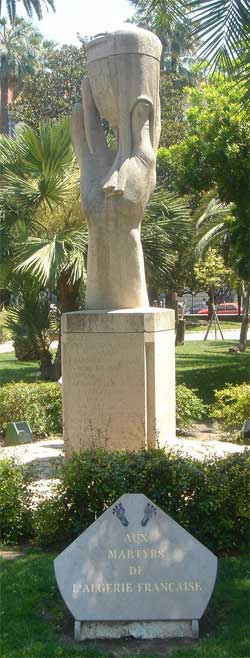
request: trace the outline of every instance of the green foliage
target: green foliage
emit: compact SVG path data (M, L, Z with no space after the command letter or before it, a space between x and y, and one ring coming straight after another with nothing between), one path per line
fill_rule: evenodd
M6 312L7 311L3 310L1 311L0 312L0 344L3 343L7 342L11 340L11 335L10 331L6 328L5 323L6 316Z
M187 95L185 89L186 80L182 76L164 73L162 72L160 78L161 121L161 126L160 147L169 147L174 144L181 142L185 138L186 132L185 110L185 106L187 99Z
M180 24L183 35L187 42L187 51L195 38L201 40L202 44L199 55L207 60L206 68L222 71L239 82L243 91L245 103L249 104L250 73L249 66L249 41L250 25L249 0L168 0L130 0L135 6L139 16L152 25L154 29L169 38L177 33ZM172 51L177 51L172 45ZM181 45L185 43L182 38Z
M248 537L248 484L250 457L247 452L220 459L201 462L159 449L141 453L92 451L75 454L64 464L61 483L57 497L42 504L35 515L35 532L39 543L49 544L57 540L67 542L75 537L86 528L123 494L128 492L144 493L199 540L217 553L233 553L246 548Z
M1 540L5 543L17 543L26 539L30 536L32 527L32 518L29 495L27 491L27 483L22 466L17 464L14 460L8 459L0 460L0 532Z
M194 267L194 272L197 284L202 289L209 291L213 291L213 297L216 289L220 289L224 285L228 284L232 273L226 266L223 258L215 249L209 248L204 259L200 257Z
M192 229L188 204L179 196L166 190L163 186L157 187L146 209L144 220L142 224L141 237L144 255L146 274L148 285L157 287L166 286L166 282L170 280L172 283L172 276L178 256L181 259L190 239Z
M246 384L236 385L228 384L224 389L215 391L215 402L211 409L212 416L220 421L222 428L230 432L235 432L239 433L244 421L250 418L250 384Z
M74 46L65 45L61 47L49 52L42 68L34 75L30 76L26 76L21 93L16 100L14 104L14 110L18 120L23 121L33 127L37 127L40 121L67 116L71 114L74 103L80 100L80 87L81 81L86 71L86 55L84 47L78 48Z
M55 5L54 0L21 0L23 6L29 18L32 18L34 11L39 21L43 16L42 9L46 7L47 11L50 6L55 12ZM16 15L16 0L5 0L6 8L9 20L13 25ZM1 15L2 1L0 4L0 17Z
M11 336L14 341L15 353L16 357L22 360L38 360L49 352L49 346L53 335L56 331L56 327L50 313L50 302L47 297L35 296L31 286L29 293L23 296L22 303L18 306L14 306L10 307L7 313L5 324L11 333Z
M229 259L240 278L247 281L249 276L249 246L246 240L249 224L249 160L250 138L250 123L241 113L242 92L237 84L230 82L221 76L216 76L207 85L203 84L198 88L189 90L190 107L187 113L187 136L183 142L171 147L166 155L169 169L168 176L175 180L176 186L180 193L195 195L208 191L217 186L219 197L222 202L234 204L234 217L229 217L227 221L227 232L230 239L229 248Z
M13 222L16 213L16 221L23 220L26 224L31 222L30 215L41 205L51 208L64 204L71 189L75 187L76 181L71 178L75 172L75 160L71 144L68 121L65 117L62 121L41 123L36 131L26 125L12 140L5 136L1 136L0 161L0 171L3 183L1 189L0 202L7 216L9 215Z
M3 386L0 391L0 428L4 429L7 423L11 422L27 420L30 424L32 430L35 435L39 435L46 436L46 435L62 433L62 421L61 392L57 384L49 383L26 384L21 382L13 384L7 384Z
M186 428L191 426L194 421L200 421L206 414L206 407L201 399L197 396L196 391L193 390L184 385L178 385L176 388L176 423L178 428L182 430Z

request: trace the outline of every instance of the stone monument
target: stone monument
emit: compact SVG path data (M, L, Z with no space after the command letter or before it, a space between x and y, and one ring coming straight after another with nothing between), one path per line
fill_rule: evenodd
M125 447L135 449L164 443L175 435L174 354L174 311L149 308L140 231L143 214L156 183L156 154L160 132L159 78L161 47L159 39L149 31L128 25L116 32L99 35L87 45L88 77L82 81L82 103L75 106L72 118L72 140L81 171L81 200L89 231L86 300L86 312L65 314L62 320L63 408L66 453L83 448L99 446L116 449ZM117 136L117 150L108 149L100 117L107 120Z
M55 559L55 574L62 597L75 619L75 640L134 637L140 639L176 637L198 637L198 622L206 608L214 587L217 568L217 558L204 546L142 494L125 494Z

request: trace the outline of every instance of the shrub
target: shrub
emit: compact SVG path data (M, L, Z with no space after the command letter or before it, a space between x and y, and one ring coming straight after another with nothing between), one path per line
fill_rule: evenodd
M193 421L197 421L202 420L206 413L206 409L205 405L201 399L197 396L195 390L191 389L184 385L178 385L176 388L176 424L179 429L184 429L192 425Z
M239 433L244 421L245 420L250 419L250 384L244 384L236 385L228 384L224 389L215 391L215 402L211 409L212 416L220 421L222 428L230 432L235 432Z
M12 336L9 330L3 326L0 322L0 344L7 342L11 340ZM0 319L1 321L1 317Z
M0 532L1 540L5 543L16 543L25 540L31 535L32 527L32 515L29 495L27 491L27 482L22 465L17 464L14 459L5 459L0 461Z
M58 385L54 383L36 383L28 384L22 383L8 384L3 386L0 391L0 429L5 429L7 422L20 421L25 420L29 422L34 434L46 436L46 435L60 433L62 432L62 413L61 392Z
M221 459L215 459L202 462L158 449L140 453L93 451L73 455L63 466L62 480L56 497L40 505L35 515L35 531L38 541L46 545L60 541L67 543L75 538L124 493L143 493L209 548L219 554L232 554L246 549L248 538L248 485L250 456L247 451Z

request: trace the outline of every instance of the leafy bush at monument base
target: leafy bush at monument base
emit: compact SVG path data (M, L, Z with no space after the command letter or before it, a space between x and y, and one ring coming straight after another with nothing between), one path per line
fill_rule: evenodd
M4 385L0 390L0 430L4 430L8 422L29 421L33 434L43 436L62 433L62 409L61 392L57 383L36 383L28 384L21 382L20 383L8 384Z
M1 541L8 544L22 542L31 536L32 530L32 520L31 501L27 489L27 481L25 477L23 467L19 465L12 459L5 459L0 461L0 535Z
M179 429L183 430L188 427L192 425L193 421L197 422L203 419L206 414L206 407L203 402L196 394L195 390L188 387L184 385L177 385L176 388L176 424Z
M17 422L25 420L29 422L34 435L44 436L62 433L62 411L61 392L57 383L26 383L21 382L4 385L0 388L0 431L4 430L8 422ZM176 418L178 428L183 429L191 425L193 421L201 420L205 413L205 407L203 403L197 396L193 390L183 385L176 386Z
M66 545L85 529L124 493L143 493L199 540L217 554L235 554L245 550L248 542L248 492L250 469L250 456L247 450L222 459L215 459L202 462L158 449L138 453L97 451L75 454L63 465L62 480L56 497L40 505L34 515L35 533L38 543L45 545L61 542Z
M239 434L244 421L250 418L250 384L242 384L234 386L232 384L228 384L224 389L215 391L215 402L211 409L211 415L215 418L219 420L223 429L229 432Z

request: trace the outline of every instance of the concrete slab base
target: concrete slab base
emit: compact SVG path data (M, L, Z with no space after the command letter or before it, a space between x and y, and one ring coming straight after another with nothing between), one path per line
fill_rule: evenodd
M199 637L199 629L198 620L181 620L177 621L152 621L118 622L97 622L75 621L75 641L110 639L123 639L128 638L145 640L152 639L189 638L195 639Z
M152 447L164 447L169 440L173 440L175 436L175 350L174 311L165 309L149 308L145 309L127 309L119 311L90 311L69 313L62 316L62 356L64 437L66 457L73 452L92 448L104 448L110 450L139 450Z

